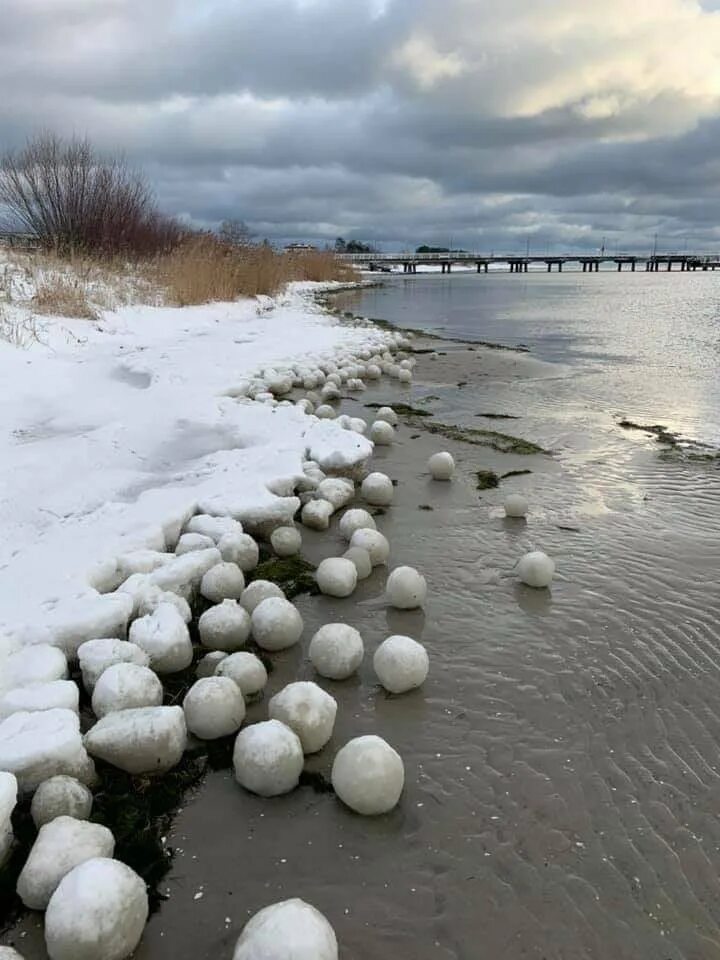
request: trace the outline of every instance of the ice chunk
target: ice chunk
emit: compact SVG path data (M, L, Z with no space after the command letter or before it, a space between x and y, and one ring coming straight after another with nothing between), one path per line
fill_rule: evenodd
M296 898L271 905L262 909L248 921L236 945L233 960L338 960L338 944L333 928L322 914L310 904Z
M234 563L244 572L251 572L259 563L259 549L257 544L251 536L244 534L225 534L218 543L218 548L224 561Z
M394 493L394 489L391 479L386 475L380 472L372 472L362 481L361 488L361 496L370 504L376 506L388 506L392 501Z
M301 514L301 522L310 529L322 531L328 529L331 517L335 509L331 503L324 499L318 499L310 501L303 506Z
M150 656L135 643L107 638L86 641L79 649L78 653L84 686L88 692L92 693L97 680L106 669L114 664L124 662L132 663L142 666L148 666L150 662Z
M66 678L68 674L67 661L63 651L47 644L38 644L25 647L7 656L0 665L0 690L4 691L37 683L44 683Z
M45 910L53 893L65 875L81 863L96 857L112 857L114 850L114 837L107 827L66 816L59 816L41 827L24 867L17 881L17 892L26 907L36 910Z
M236 651L245 646L250 634L250 616L241 604L234 600L228 599L204 612L199 619L198 626L200 640L203 646L211 650L220 650L228 652Z
M133 622L130 629L129 639L147 653L150 659L150 667L158 673L173 673L185 669L192 661L193 652L188 627L174 606L163 603L158 606L154 612ZM183 559L194 556L188 553ZM206 550L201 553L210 553L214 551Z
M360 547L366 550L369 554L372 565L375 566L383 564L387 562L390 551L389 543L383 534L376 530L363 528L355 531L352 536L350 542L350 547Z
M245 716L245 705L240 687L229 678L221 676L213 676L197 680L187 692L183 704L187 729L197 737L208 740L230 735L239 729Z
M14 841L14 837L11 818L17 801L18 784L16 778L12 773L0 771L0 869L5 863Z
M22 711L33 712L56 708L68 709L78 713L79 709L79 691L77 685L71 680L55 680L11 689L0 695L0 721L14 713Z
M268 714L271 719L279 720L291 728L300 739L305 754L319 752L332 736L337 710L337 703L333 697L312 681L301 681L289 684L271 698L268 707Z
M145 883L131 868L116 860L97 858L87 861L71 870L63 879L50 900L45 919L45 935L48 952L52 960L126 960L135 950L142 936L148 915L148 901Z
M376 523L374 519L366 510L359 508L346 510L339 522L339 531L346 541L350 541L354 532L359 529L376 529Z
M309 656L314 667L321 676L336 680L346 679L356 671L363 659L364 647L360 633L350 625L339 623L330 623L321 627L312 638L309 649Z
M244 531L241 523L229 516L213 516L206 514L198 514L189 520L186 527L187 532L197 533L211 538L217 543L225 534L242 534Z
M61 648L69 659L74 659L80 645L86 641L100 637L115 637L121 639L126 636L128 621L133 609L132 600L125 594L117 592L93 597L85 597L58 608L51 618L50 625L54 637L53 643Z
M335 510L347 505L353 498L355 494L355 488L353 482L344 478L330 477L325 479L318 485L316 493L317 499L324 499L331 503Z
M302 538L299 530L294 527L280 527L271 533L271 545L276 555L280 557L294 556L300 551L302 544Z
M429 660L425 648L411 637L395 635L388 638L379 646L374 655L373 664L376 673L383 687L390 692L396 694L403 693L418 687L425 681L429 668Z
M0 960L23 960L23 956L14 949L10 947L4 946L0 946Z
M39 712L22 712L13 714L0 724L0 769L16 774L21 791L32 791L44 780L59 774L65 774L76 777L84 782L91 778L94 772L82 742L78 715L70 710L57 708Z
M163 686L155 673L147 667L129 663L118 663L107 668L98 679L92 695L92 710L99 719L112 712L147 706L160 706L163 701Z
M97 722L85 736L85 743L89 753L132 774L157 773L165 772L179 763L186 746L186 728L183 710L178 706L159 706L131 709L109 714Z
M274 651L283 650L297 643L302 635L303 623L301 616L293 604L283 598L270 597L259 604L253 612L251 620L253 637L259 646L265 650Z
M388 743L378 736L370 735L356 738L348 742L336 755L331 774L332 784L338 797L355 812L365 815L376 815L387 812L398 803L404 784L404 769L401 757Z
M329 596L342 598L350 596L356 588L358 579L357 570L352 560L339 557L331 557L321 561L316 572L316 581L321 592Z
M395 430L393 426L385 421L381 420L376 420L372 425L370 429L370 439L377 445L391 445L395 438Z
M428 461L428 469L433 479L439 481L448 481L452 479L455 471L455 464L454 459L450 453L444 451L433 454Z
M178 556L198 550L202 550L215 547L215 541L211 538L202 534L196 533L186 533L180 537L176 546L175 553Z
M226 657L215 667L215 675L229 678L236 683L245 698L252 696L263 690L266 685L268 677L266 668L260 659L254 654L247 652L237 652Z
M517 562L517 571L519 579L526 585L540 589L550 587L555 571L555 562L543 552L538 550L527 553Z
M161 588L189 599L198 590L202 578L207 571L222 560L219 550L213 548L198 551L194 551L175 558L149 575L150 582Z
M427 585L424 577L416 569L409 566L401 566L392 570L387 580L386 587L386 597L390 605L398 609L407 610L422 607L427 595Z
M271 597L285 598L283 591L278 585L270 581L264 580L255 580L246 587L240 599L241 605L251 615L255 609L262 601Z
M239 600L245 587L245 579L243 573L236 564L228 562L222 562L209 570L202 578L200 589L201 595L215 604L227 599Z
M372 563L368 549L356 546L352 546L343 555L344 558L349 560L355 565L358 581L363 580L370 576L372 572Z
M240 731L235 743L233 757L235 776L239 783L248 790L261 796L270 797L289 792L297 786L304 761L301 742L295 733L283 723L277 720L270 720L254 724Z
M92 808L93 798L91 791L83 784L69 776L59 775L44 781L39 785L33 796L31 806L31 814L36 827L38 828L60 816L66 816L81 820L88 819Z

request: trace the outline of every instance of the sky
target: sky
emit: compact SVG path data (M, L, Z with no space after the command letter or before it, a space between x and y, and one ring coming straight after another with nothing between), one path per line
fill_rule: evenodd
M656 241L658 249L720 251L720 2L688 0L353 0L3 0L0 46L0 149L14 148L40 129L88 136L103 150L123 152L150 177L163 209L205 227L229 218L243 218L258 237L332 243L337 236L368 241L390 251L429 243L487 252L556 252L585 249L648 251Z

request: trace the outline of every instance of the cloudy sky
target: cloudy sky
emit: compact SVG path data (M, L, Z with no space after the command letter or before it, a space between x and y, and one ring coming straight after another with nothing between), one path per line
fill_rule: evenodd
M262 0L3 0L0 28L0 146L15 146L39 128L86 134L105 149L122 149L151 175L163 208L208 226L228 217L243 217L260 237L330 241L340 235L378 242L389 249L433 242L483 250L524 250L529 238L533 251L599 247L648 250L657 232L659 249L720 249L720 0Z

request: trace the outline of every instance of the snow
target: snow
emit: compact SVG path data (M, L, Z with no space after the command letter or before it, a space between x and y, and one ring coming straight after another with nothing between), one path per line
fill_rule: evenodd
M23 712L15 713L0 724L0 770L15 774L21 790L30 791L35 789L42 781L59 774L65 774L87 782L93 780L94 770L83 745L78 715L70 710L57 708L39 712Z
M45 919L45 935L48 952L52 960L124 960L131 955L140 941L148 915L148 901L145 883L132 869L119 861L103 858L94 858L76 867L65 876L50 900Z
M18 784L15 776L10 773L0 772L0 869L3 866L13 844L14 837L11 819L17 800Z
M66 816L60 816L41 827L17 882L17 892L26 907L36 910L45 910L53 893L65 875L78 865L95 857L112 857L115 844L113 835L107 827Z
M182 708L177 706L156 706L124 710L107 715L96 723L85 736L85 743L89 753L132 774L163 773L179 763L186 746L186 726Z
M28 648L22 649L10 654L1 662L2 670L0 674L0 690L6 691L14 688L32 684L50 682L67 677L67 661L61 650L46 644L38 644Z
M338 960L338 946L335 934L327 919L313 906L297 898L273 904L260 910L247 923L236 945L232 960Z
M15 713L22 711L32 712L56 708L64 708L79 713L79 689L73 681L67 680L55 680L43 683L34 683L28 686L20 686L0 694L0 721Z
M299 284L275 301L268 298L183 308L132 306L102 313L98 322L55 318L38 321L38 338L21 348L0 339L0 380L4 388L0 413L0 520L4 534L0 552L0 630L24 642L48 628L52 637L72 658L81 642L99 637L123 637L130 609L120 594L100 597L92 585L113 590L125 571L117 560L139 550L163 554L172 550L191 516L199 511L234 517L251 533L266 533L279 524L289 525L299 504L295 496L271 493L272 483L302 475L302 462L310 455L324 471L351 471L368 458L373 446L360 435L308 416L295 405L270 407L243 399L243 383L271 364L279 373L300 360L310 370L323 360L368 346L381 353L389 336L375 329L339 324L311 300L313 285ZM165 576L153 580L164 589L176 589ZM159 566L152 577L192 554Z

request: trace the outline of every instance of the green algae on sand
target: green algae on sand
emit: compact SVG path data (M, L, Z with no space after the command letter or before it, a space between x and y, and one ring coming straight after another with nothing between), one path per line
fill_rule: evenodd
M450 440L488 447L502 453L510 453L522 455L547 454L546 450L531 441L498 432L482 429L444 424L434 420L423 424L423 429L432 434L440 435Z
M293 556L284 558L275 557L262 561L248 576L248 583L257 580L266 580L276 584L282 589L289 600L300 594L305 593L315 594L319 592L315 578L315 566L300 556Z

